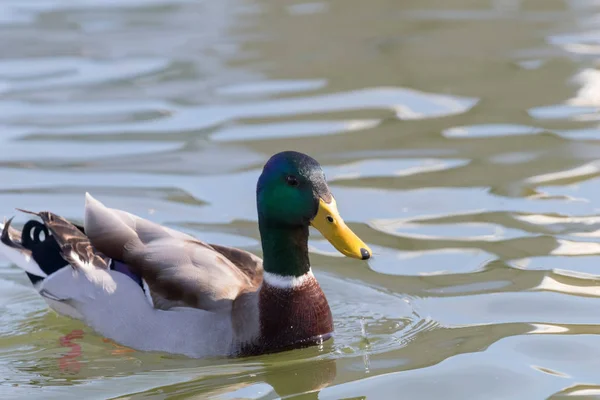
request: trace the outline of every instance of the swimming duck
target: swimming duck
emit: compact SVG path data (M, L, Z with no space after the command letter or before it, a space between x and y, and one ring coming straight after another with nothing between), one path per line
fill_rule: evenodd
M302 153L287 151L272 156L265 165L258 181L256 193L259 228L264 259L243 250L204 242L184 233L157 224L124 211L108 208L86 193L84 224L80 226L50 212L29 213L37 217L26 222L21 232L11 226L11 219L1 225L0 249L16 264L24 269L33 285L51 308L60 314L81 320L98 333L124 346L143 351L158 351L198 358L212 356L243 356L274 352L319 344L333 335L333 321L328 302L311 269L307 245L310 225L314 227L344 255L365 261L372 253L368 246L349 229L341 217L321 167L317 161Z

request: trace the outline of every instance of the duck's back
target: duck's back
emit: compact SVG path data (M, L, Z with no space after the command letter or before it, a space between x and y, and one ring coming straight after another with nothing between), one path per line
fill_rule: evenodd
M93 246L102 253L113 259L127 264L131 270L143 279L160 308L168 308L175 305L192 307L212 311L230 311L233 301L243 293L256 290L262 281L262 260L256 256L242 250L221 246L213 246L185 234L122 211L110 209L88 195L86 203L85 224L85 231Z

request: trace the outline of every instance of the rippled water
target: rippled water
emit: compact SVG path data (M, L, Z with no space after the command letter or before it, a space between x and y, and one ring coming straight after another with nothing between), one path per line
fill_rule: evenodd
M310 2L259 0L186 1L182 0L3 0L0 9L0 215L14 215L13 208L46 209L80 221L85 190L112 207L125 209L207 240L260 252L254 194L256 180L263 163L276 151L293 149L311 154L323 164L344 218L377 254L368 264L339 257L328 243L315 233L310 244L313 266L332 306L338 336L321 347L239 360L195 360L153 353L123 352L82 325L48 311L23 274L6 260L0 258L0 398L178 398L300 398L305 399L378 398L515 399L600 397L600 128L600 4L594 0L394 1L390 0Z

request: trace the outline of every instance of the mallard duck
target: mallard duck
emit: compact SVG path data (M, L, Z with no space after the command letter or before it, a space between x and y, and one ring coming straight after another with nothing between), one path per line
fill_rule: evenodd
M33 285L51 308L60 314L81 320L98 333L124 346L143 351L158 351L194 357L255 355L314 345L330 338L334 330L332 316L326 297L311 270L307 245L310 225L314 227L339 251L349 257L365 260L372 256L369 247L348 228L341 217L321 167L317 161L301 152L285 151L268 159L258 180L256 192L259 228L264 259L243 250L204 242L184 233L157 224L124 211L108 208L86 193L84 224L80 226L50 212L29 213L37 217L26 222L21 233L11 226L12 219L2 224L0 249L16 264L24 269Z

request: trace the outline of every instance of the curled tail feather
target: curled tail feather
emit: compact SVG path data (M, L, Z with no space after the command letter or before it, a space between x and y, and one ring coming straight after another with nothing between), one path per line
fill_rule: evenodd
M2 224L2 231L0 235L0 251L12 262L25 270L30 280L35 284L49 275L39 264L35 258L32 248L32 244L35 240L34 237L39 238L41 230L35 230L35 223L42 225L36 221L30 221L24 227L23 233L15 229L11 226L13 218L11 218Z
M92 245L89 239L84 233L82 227L78 227L62 217L47 211L37 213L20 209L20 211L37 216L42 220L44 228L50 231L60 250L61 255L72 267L76 268L82 265L92 265L99 268L109 269L110 259L97 251Z

